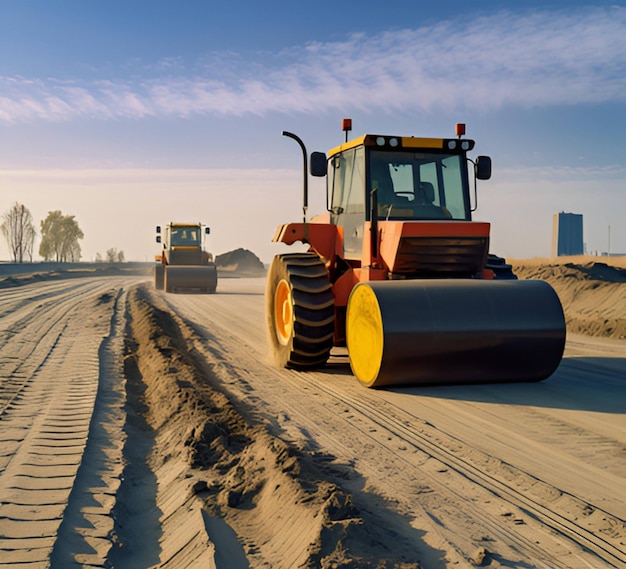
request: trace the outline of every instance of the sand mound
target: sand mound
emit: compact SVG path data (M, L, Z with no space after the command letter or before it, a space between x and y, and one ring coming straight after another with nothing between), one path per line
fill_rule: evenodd
M215 263L220 271L230 271L249 276L259 276L265 274L265 267L259 258L253 252L240 248L223 254L215 256Z
M420 569L417 561L407 562L401 540L372 515L359 511L337 481L345 477L345 471L334 472L326 457L320 465L314 453L295 448L270 433L268 426L254 419L254 412L231 400L216 387L210 363L194 352L191 338L194 332L143 284L130 292L128 311L131 321L127 343L128 381L137 384L136 391L142 395L135 405L155 434L154 449L150 461L159 479L165 478L160 472L183 462L187 467L183 478L192 480L193 492L201 502L209 539L218 544L225 523L230 535L236 535L235 548L239 557L247 562L237 566L376 568L398 567Z
M613 266L600 262L577 263L567 262L562 264L550 263L544 264L526 263L522 261L512 261L514 271L519 278L544 280L550 283L556 291L564 308L568 332L597 336L626 339L626 269Z

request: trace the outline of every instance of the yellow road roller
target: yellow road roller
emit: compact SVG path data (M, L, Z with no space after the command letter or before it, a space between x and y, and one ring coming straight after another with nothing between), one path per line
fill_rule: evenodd
M155 256L154 283L156 289L172 293L180 292L187 293L215 293L217 286L217 270L212 255L204 250L203 243L203 236L210 233L209 227L204 227L199 223L177 223L171 222L165 228L164 239L160 225L156 227L156 241L162 245L161 253Z

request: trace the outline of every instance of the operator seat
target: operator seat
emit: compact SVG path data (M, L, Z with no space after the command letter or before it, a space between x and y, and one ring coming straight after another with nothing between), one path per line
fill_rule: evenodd
M435 192L433 184L429 182L420 182L415 198L415 216L419 218L428 219L442 219L451 218L450 214L446 209L434 204Z
M432 183L428 182L420 182L416 196L416 205L432 205L434 201L435 195L434 187Z

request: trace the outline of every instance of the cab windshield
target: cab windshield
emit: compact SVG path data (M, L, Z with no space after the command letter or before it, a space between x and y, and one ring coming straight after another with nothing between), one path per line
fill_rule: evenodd
M194 227L172 227L171 229L170 242L172 246L200 246L200 233L198 227L192 226Z
M470 220L470 213L467 171L464 155L423 152L387 152L370 150L369 170L366 185L368 190L377 189L378 215L380 219L445 219Z

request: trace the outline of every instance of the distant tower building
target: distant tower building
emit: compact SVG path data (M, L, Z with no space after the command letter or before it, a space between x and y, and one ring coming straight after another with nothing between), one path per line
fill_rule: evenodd
M552 256L580 255L584 254L583 233L583 214L578 214L561 212L553 215L553 231Z

